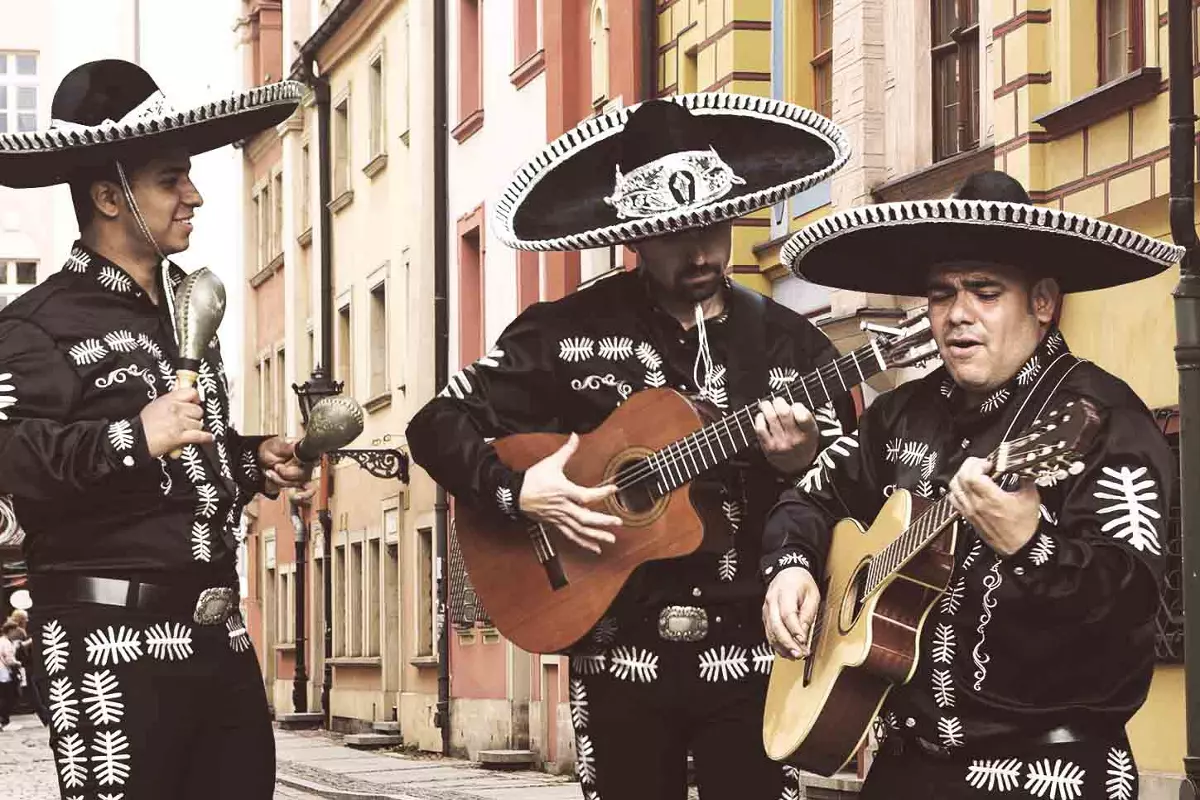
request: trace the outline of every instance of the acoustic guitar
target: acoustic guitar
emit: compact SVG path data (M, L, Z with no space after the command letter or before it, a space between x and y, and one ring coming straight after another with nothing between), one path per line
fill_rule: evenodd
M763 742L769 757L827 777L843 767L861 746L892 687L907 683L917 669L921 631L931 608L948 587L953 572L958 516L946 497L929 504L900 488L892 493L868 530L849 518L835 526L821 589L822 603L814 623L810 656L795 661L775 656L764 713ZM1013 474L1045 484L1082 471L1079 455L1086 452L1102 422L1096 408L1084 399L1060 405L1037 422L1021 437L1001 445L990 457L993 478Z
M696 477L757 445L753 421L759 406L751 404L715 420L701 405L670 389L648 389L632 395L595 430L580 437L579 447L563 469L568 478L583 487L615 483L620 492L595 507L623 520L615 540L598 556L571 543L553 526L504 521L459 503L456 510L456 529L464 563L475 592L495 627L526 652L558 653L583 637L607 610L633 571L645 562L689 555L701 546L706 519L720 519L720 506L689 485ZM868 324L863 327L875 335L868 344L784 386L776 395L816 409L886 369L922 363L937 352L923 311L894 328ZM493 443L499 458L513 470L525 470L558 450L569 437L551 433L528 433L499 438Z

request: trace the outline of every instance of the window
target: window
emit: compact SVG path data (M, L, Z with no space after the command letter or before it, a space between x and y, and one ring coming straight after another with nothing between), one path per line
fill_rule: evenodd
M417 641L416 656L433 656L434 604L432 528L420 528L417 533L418 556L416 566L418 571L416 585L418 594L417 601Z
M694 47L681 54L677 92L682 93L693 93L698 91L698 50Z
M932 0L932 52L934 161L939 161L977 147L979 138L979 43L978 0Z
M311 229L310 212L310 205L312 197L311 190L311 165L309 144L305 143L301 151L301 187L300 210L300 227L302 233Z
M255 366L255 386L258 396L258 430L262 432L267 430L265 413L264 376L264 363L261 362Z
M310 329L307 333L307 345L308 361L306 375L311 375L315 369L316 365L315 336L314 331Z
M283 253L282 237L284 208L283 199L283 177L281 172L275 175L273 183L273 217L271 251L272 259Z
M273 395L274 391L273 373L271 360L267 358L262 362L261 375L262 380L260 400L262 412L261 419L262 425L261 429L264 433L275 429L275 419L274 412L275 408Z
M369 151L371 158L386 153L386 101L383 52L381 50L369 63L370 132Z
M370 382L369 397L373 398L388 393L388 336L386 282L381 282L370 291Z
M609 26L605 0L594 0L591 12L590 45L591 51L591 91L593 107L603 105L608 95L609 66L608 62L609 48Z
M459 120L464 120L482 108L481 10L481 0L459 0Z
M403 20L401 49L398 63L402 72L395 79L398 85L395 91L399 94L400 114L399 126L401 138L407 146L409 140L410 96L410 89L409 85L411 72L409 66L411 60L410 45L410 24L406 6Z
M278 597L277 601L278 617L276 627L279 643L291 643L295 641L295 608L294 585L294 573L285 568L281 568L278 575Z
M257 237L256 245L258 254L257 259L258 271L264 269L270 262L273 256L272 247L272 219L273 213L270 196L271 190L270 181L262 187L255 205L257 220L255 228Z
M346 655L346 622L345 618L347 598L345 590L345 556L346 548L344 543L335 546L333 550L331 568L331 589L333 596L332 620L333 636L333 653L335 657ZM345 536L344 530L341 536Z
M38 82L37 78L38 56L34 54L0 52L0 133L32 132L37 130L38 94Z
M473 362L483 355L484 339L484 268L482 246L482 207L478 209L459 223L460 240L459 245L459 361L463 365Z
M348 394L353 394L352 376L352 322L350 305L346 304L338 311L337 365L336 374L338 380L344 384L344 391Z
M363 620L363 656L376 657L380 655L380 631L382 612L379 601L380 597L380 568L381 544L378 538L368 540L366 547L366 556L364 577L366 613Z
M364 584L363 559L363 542L351 542L347 577L348 585L348 603L346 623L349 641L346 654L352 656L361 656L363 652L363 602Z
M814 110L828 118L832 118L832 38L833 0L816 0L813 6L814 16L814 34L812 67L814 84Z
M350 190L350 139L349 98L345 97L335 106L333 132L334 160L333 191L335 198Z
M252 263L254 267L253 274L258 273L266 265L262 258L262 249L259 245L260 237L261 214L260 210L261 198L257 192L251 199L250 240L254 248Z
M1143 3L1139 0L1100 0L1098 7L1099 14L1098 25L1099 40L1098 47L1098 67L1099 83L1103 85L1119 78L1142 66L1142 35Z
M285 351L281 349L276 353L275 373L276 383L274 389L274 427L269 431L263 433L284 433L287 415L288 389Z
M38 263L35 261L17 261L15 265L16 267L16 283L19 285L32 285L37 283L37 269Z

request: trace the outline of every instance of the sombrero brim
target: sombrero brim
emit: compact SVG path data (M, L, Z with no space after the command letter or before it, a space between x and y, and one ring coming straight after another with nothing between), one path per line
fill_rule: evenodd
M1015 203L974 200L945 199L866 205L835 213L796 232L781 249L781 262L804 280L828 287L884 294L923 296L931 267L968 262L1002 263L1021 267L1036 275L1056 278L1064 292L1090 291L1136 281L1160 273L1181 258L1185 249L1117 225L1068 212Z
M36 132L0 135L0 185L16 188L42 187L68 182L78 171L119 160L130 154L144 154L148 147L163 149L182 147L194 156L230 144L280 123L291 115L305 93L303 83L286 81L252 89L222 101L207 104L190 110L125 124L119 123L77 128L52 128Z
M636 105L593 118L548 145L516 173L496 204L492 220L495 235L509 247L528 250L577 250L630 242L735 218L778 202L822 182L844 165L850 154L849 138L838 126L815 112L780 100L728 93L703 93L663 98L686 107L695 117L715 151L745 183L734 187L727 195L707 204L650 217L622 220L604 198L613 194L618 149L614 137L623 130Z

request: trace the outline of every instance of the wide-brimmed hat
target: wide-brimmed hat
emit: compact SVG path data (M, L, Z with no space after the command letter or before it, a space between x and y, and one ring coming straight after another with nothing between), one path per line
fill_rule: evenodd
M1181 258L1185 249L1120 226L1078 214L1035 206L1021 184L1006 173L989 171L970 176L951 199L906 201L855 207L832 214L796 232L781 249L781 261L799 277L818 285L873 293L923 296L931 268L975 262L1012 265L1035 277L1055 277L1064 293L1094 290L1136 281L1160 273Z
M111 59L86 63L69 72L57 89L52 103L50 128L35 132L0 134L0 185L18 188L47 186L67 182L82 171L167 149L182 148L194 155L225 146L284 121L294 111L304 92L303 84L288 81L257 87L219 101L180 111L173 110L151 76L134 63Z
M700 93L650 101L586 120L547 146L516 173L495 206L493 221L496 236L510 247L529 250L577 250L630 242L732 219L776 203L825 180L844 165L851 152L846 134L828 119L808 109L778 100L727 93Z

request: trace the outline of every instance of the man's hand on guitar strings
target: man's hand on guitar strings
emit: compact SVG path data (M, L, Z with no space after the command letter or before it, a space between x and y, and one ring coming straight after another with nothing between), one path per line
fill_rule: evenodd
M984 459L971 457L965 460L950 483L948 495L950 503L972 526L989 547L1002 556L1009 556L1021 550L1035 534L1039 523L1040 496L1036 486L1031 482L1025 482L1015 491L1004 491L988 476L993 466Z
M811 573L802 567L788 567L779 572L768 586L762 612L764 627L768 642L779 655L792 660L809 656L811 651L811 633L820 602L820 591Z
M615 543L616 537L604 528L617 528L623 521L618 517L590 510L584 506L602 501L618 492L615 484L608 484L596 487L582 487L570 481L564 474L564 467L577 448L579 441L578 435L572 434L566 443L557 451L526 470L518 506L524 515L538 522L552 524L568 539L580 547L597 554L601 553L600 543L609 544Z
M814 417L804 405L799 403L789 404L782 398L777 397L771 402L763 401L759 403L760 413L754 416L754 425L760 446L768 462L777 470L787 475L797 475L809 467L816 455L819 444L820 434Z

